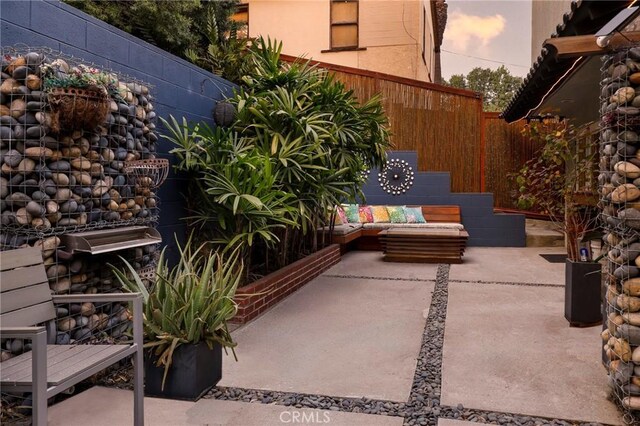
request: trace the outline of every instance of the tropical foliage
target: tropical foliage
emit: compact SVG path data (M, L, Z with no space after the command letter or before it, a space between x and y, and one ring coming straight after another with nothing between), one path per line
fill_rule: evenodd
M530 122L523 130L524 136L541 142L542 148L537 156L529 161L513 176L517 182L516 206L521 209L540 212L547 215L561 232L567 237L569 259L579 261L579 252L578 243L595 224L595 216L590 208L596 204L594 185L594 164L595 150L591 151L580 150L577 142L582 137L568 121L551 121L549 122Z
M165 367L163 387L170 367L175 349L183 344L194 344L205 342L210 348L216 342L233 350L236 345L231 336L226 323L237 313L237 306L233 299L241 276L242 264L236 253L231 253L224 258L216 253L208 253L205 243L194 249L191 237L184 246L176 244L181 257L174 267L170 269L163 250L158 261L154 281L148 290L134 268L125 259L121 258L125 265L125 271L113 268L115 276L125 289L134 292L141 292L144 297L144 315L145 347L153 349L157 365Z
M94 0L63 0L67 3L95 17L176 55L180 56L204 68L211 70L231 81L238 82L241 75L246 43L236 37L237 32L243 24L232 21L231 16L235 11L239 0L183 0L167 1L145 0L112 1Z
M172 152L178 159L177 169L190 174L191 225L199 227L201 236L223 246L226 252L240 250L246 265L246 280L281 267L318 248L318 228L327 224L328 211L343 200L355 200L361 193L363 170L383 164L390 146L388 124L378 96L360 104L355 96L330 75L302 60L284 64L280 59L282 44L258 39L250 50L253 72L243 78L244 84L228 101L237 109L236 122L229 128L212 128L202 123L190 126L173 118L165 124L171 134L166 137L177 146Z

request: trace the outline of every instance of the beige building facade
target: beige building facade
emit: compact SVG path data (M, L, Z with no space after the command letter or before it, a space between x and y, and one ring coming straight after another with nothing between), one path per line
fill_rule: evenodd
M439 48L446 18L446 6L442 0L247 0L249 37L264 36L283 41L283 53L295 56L303 55L314 60L430 82L438 81L439 71ZM436 14L441 16L438 21Z
M532 28L531 61L533 64L541 53L543 42L550 37L550 35L556 32L556 26L562 22L563 15L571 10L571 0L532 0Z

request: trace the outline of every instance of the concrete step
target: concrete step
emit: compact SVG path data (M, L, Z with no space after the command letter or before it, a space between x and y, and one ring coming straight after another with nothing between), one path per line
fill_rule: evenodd
M564 247L565 243L564 234L556 230L554 224L547 221L527 219L526 222L526 247Z

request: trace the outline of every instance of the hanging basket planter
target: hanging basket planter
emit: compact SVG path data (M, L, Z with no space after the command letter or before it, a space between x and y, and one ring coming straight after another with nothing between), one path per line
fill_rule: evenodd
M48 96L48 100L51 107L52 111L56 116L54 132L71 130L92 129L105 121L109 110L109 98L107 94L100 90L70 87L66 88L59 87L51 90Z
M165 180L168 174L169 166L169 161L166 159L145 159L124 162L124 172L135 179L135 184L141 188L154 189L158 188Z

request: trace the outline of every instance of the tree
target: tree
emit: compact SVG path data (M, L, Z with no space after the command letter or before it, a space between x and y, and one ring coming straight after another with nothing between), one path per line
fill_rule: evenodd
M242 40L237 40L235 36L241 24L234 22L231 18L240 0L181 0L171 1L137 0L104 1L94 0L63 0L67 3L93 16L178 56L182 57L235 82L239 82L245 69L243 60L246 43Z
M494 70L487 68L477 67L470 71L466 76L461 74L454 75L445 83L450 86L470 90L482 93L483 97L484 111L503 111L507 106L509 102L522 82L522 77L512 76L508 69L503 65Z

